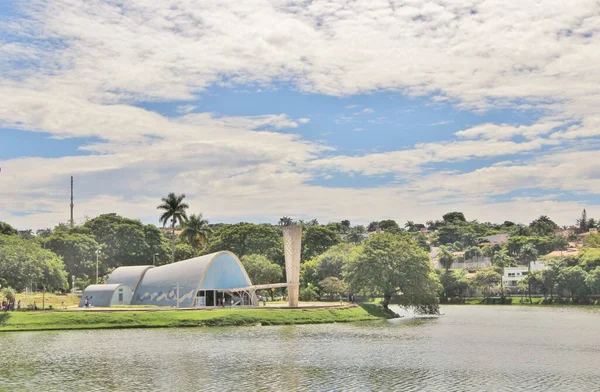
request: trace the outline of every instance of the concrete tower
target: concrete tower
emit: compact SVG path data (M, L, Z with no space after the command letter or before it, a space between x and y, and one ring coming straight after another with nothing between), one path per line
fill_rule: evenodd
M286 280L288 284L288 296L289 306L294 307L298 306L299 294L299 280L301 256L302 227L298 225L292 225L283 227L284 246L286 273Z

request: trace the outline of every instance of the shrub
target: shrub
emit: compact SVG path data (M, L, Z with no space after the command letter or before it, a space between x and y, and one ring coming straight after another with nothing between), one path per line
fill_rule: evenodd
M7 287L1 290L3 291L1 292L2 296L8 300L8 302L14 302L16 297L16 293L14 289L10 287Z
M319 294L316 288L313 286L309 284L309 286L304 288L300 289L299 296L302 301L312 301L319 300Z

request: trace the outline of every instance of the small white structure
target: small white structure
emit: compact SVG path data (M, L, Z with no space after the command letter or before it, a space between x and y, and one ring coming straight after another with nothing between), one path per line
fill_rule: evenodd
M528 270L527 266L519 266L515 267L506 267L504 270L504 274L502 278L505 290L509 291L514 293L518 291L519 287L518 282L527 276ZM531 271L539 270L545 268L545 264L539 262L535 262L531 264Z
M79 306L84 308L87 298L89 306L100 307L108 307L116 305L130 305L133 294L131 288L125 284L98 284L96 285L91 285L86 288L81 298Z

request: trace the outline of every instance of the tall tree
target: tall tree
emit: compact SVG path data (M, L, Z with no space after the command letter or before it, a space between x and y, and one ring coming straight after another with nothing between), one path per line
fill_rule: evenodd
M175 227L177 223L181 225L188 220L186 210L190 207L182 201L185 197L185 194L176 195L171 191L166 198L162 198L162 203L157 208L165 211L158 220L163 224L163 228L169 221L171 222L172 236L172 262L175 262L175 242L176 238L175 233Z
M535 247L531 244L525 244L521 249L518 256L519 262L527 265L528 269L528 276L531 272L531 264L536 261L538 256L538 252ZM531 282L532 281L528 280L528 296L531 304Z
M9 236L5 235L0 235L0 284L2 287L9 286L18 291L22 291L27 287L34 289L39 289L43 287L47 289L63 289L67 287L67 274L65 271L63 261L55 254L52 251L44 249L35 241L26 240L13 235Z
M529 227L537 234L542 236L546 236L553 235L554 231L559 228L558 225L547 216L546 215L542 215L530 223Z
M340 243L341 239L340 235L334 231L322 226L312 226L314 227L309 227L304 231L302 241L302 256L303 260L308 260L326 251L331 247Z
M581 218L577 220L577 223L579 227L580 232L582 232L583 233L588 231L588 226L587 213L585 208L582 212Z
M494 267L488 267L480 270L476 272L473 281L473 285L481 289L485 297L490 297L494 289L498 284L502 282L502 276L498 273Z
M462 212L450 212L442 216L444 222L448 223L452 223L456 221L465 222L466 222L466 218Z
M62 257L67 272L69 276L74 276L78 279L86 280L95 275L95 268L96 252L100 247L92 235L88 235L76 233L57 232L44 240L45 248L51 250L58 255Z
M0 221L0 234L9 235L17 235L17 230L11 226L11 225L5 222Z
M184 225L181 235L184 238L195 248L200 248L201 246L205 246L208 242L208 238L212 231L211 227L209 225L207 220L203 219L201 212L200 214L192 214Z
M345 280L350 284L350 290L371 295L381 295L384 299L382 305L386 310L394 295L402 306L413 308L420 312L433 313L439 313L439 301L438 294L442 288L433 270L427 253L407 234L395 235L387 233L370 237L362 243L353 254L345 269Z
M439 247L438 256L438 260L440 264L444 268L446 272L448 272L455 260L455 257L453 253L452 249L446 246L441 246Z
M293 224L294 222L292 218L285 216L281 218L280 219L278 223L279 226L289 226Z
M258 254L263 255L281 265L284 263L283 246L283 242L281 230L274 226L266 224L236 223L238 224L223 225L212 235L208 245L204 252L209 253L225 250L231 251L240 257L252 254Z

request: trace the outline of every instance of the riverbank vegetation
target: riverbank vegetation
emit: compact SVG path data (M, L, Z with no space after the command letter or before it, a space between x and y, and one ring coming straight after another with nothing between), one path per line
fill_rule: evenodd
M436 312L438 298L443 304L450 298L479 294L489 297L504 297L508 290L533 297L540 295L547 297L546 303L558 295L575 302L592 301L600 294L600 237L597 233L598 221L583 213L572 226L560 227L547 216L541 216L528 224L506 221L499 224L466 219L462 212L449 212L440 219L421 223L409 221L402 225L391 219L374 221L367 225L354 225L348 220L323 224L315 220L296 220L283 216L277 224L211 223L197 211L187 217L193 206L185 205L183 195L173 194L162 200L160 220L167 228L112 214L104 214L87 220L80 225L60 224L53 228L38 230L18 230L0 221L0 287L12 287L17 294L26 291L67 292L81 290L96 280L96 266L98 266L98 281L102 283L116 267L130 265L160 265L222 250L230 250L240 257L254 284L284 282L284 261L282 227L292 224L303 226L300 297L306 301L330 300L355 294L364 299L380 296L384 298L383 306L391 302L430 312ZM505 287L502 275L506 267L526 266L528 274L517 287ZM259 293L272 299L285 294L281 288ZM541 270L530 266L543 264L548 267ZM417 287L410 282L423 282Z
M207 326L285 325L351 322L375 320L385 318L385 314L379 312L376 306L369 307L365 310L357 305L336 308L294 309L283 309L253 308L249 309L231 308L208 310L164 310L146 311L124 310L108 312L96 311L57 311L35 312L12 312L0 313L0 332L17 331L91 329L124 328L202 327Z

